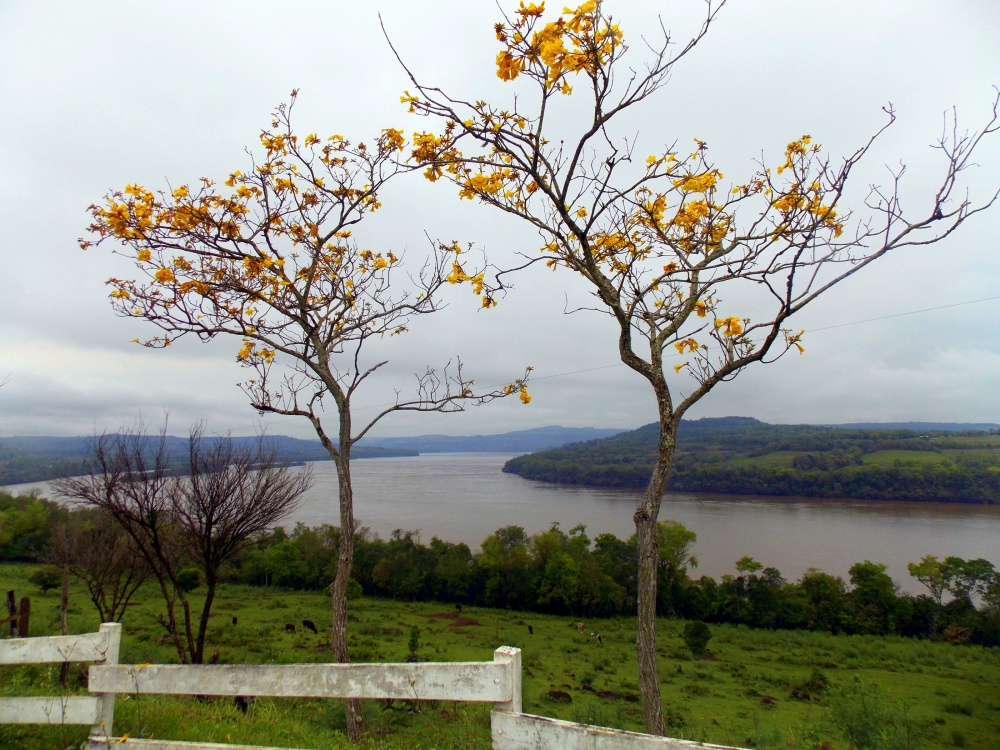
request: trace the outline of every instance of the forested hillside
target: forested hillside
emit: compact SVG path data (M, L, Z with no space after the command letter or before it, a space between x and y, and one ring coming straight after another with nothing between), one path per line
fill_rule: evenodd
M87 455L92 438L88 437L12 437L0 439L0 486L43 481L85 473ZM266 438L276 449L280 460L293 464L315 461L329 460L329 455L318 440L303 440L281 435ZM185 471L188 458L188 438L167 436L166 447L170 461L181 472ZM417 455L417 451L398 448L360 447L355 449L353 457L360 458ZM257 441L256 437L233 437L235 447Z
M862 429L807 425L770 425L751 418L731 417L681 422L678 438L678 451L671 486L673 491L739 494L985 503L1000 503L1000 430L928 431L905 429ZM657 425L651 424L631 432L518 457L508 462L503 471L534 480L569 484L641 488L646 486L655 456Z

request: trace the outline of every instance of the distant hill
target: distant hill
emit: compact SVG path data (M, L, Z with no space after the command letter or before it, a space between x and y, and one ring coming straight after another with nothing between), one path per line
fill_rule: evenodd
M362 441L352 450L352 458L358 459L407 456L441 452L489 452L524 453L558 446L577 441L593 439L621 433L622 429L570 428L552 426L495 435L461 436L431 435L403 438L381 438ZM0 486L48 480L78 474L83 471L91 437L41 437L5 437L0 440ZM329 460L329 456L318 440L306 440L283 436L268 436L282 460L293 463ZM168 436L167 452L180 471L187 461L188 438ZM256 437L235 437L236 445L254 443Z
M845 429L867 429L871 430L890 429L901 429L925 432L931 431L940 432L972 432L981 431L986 432L1000 429L1000 424L994 423L961 423L939 422L909 422L873 423L847 423L826 425L831 427Z
M382 438L365 439L360 445L386 448L415 450L421 453L468 452L520 453L547 449L582 441L587 441L612 436L626 431L622 429L582 428L570 428L558 426L544 427L492 435L456 436L433 434L410 437Z
M871 429L850 426L772 425L748 417L731 417L682 421L670 488L675 491L738 494L987 503L1000 503L1000 429L976 430L980 425L952 425L940 431L918 423L919 430L884 424ZM581 485L646 488L655 458L658 432L656 423L611 437L528 454L508 461L503 470L532 480Z
M40 437L5 437L0 440L0 486L41 481L79 474L85 470L85 461L92 437ZM267 436L267 440L274 445L281 460L293 464L315 461L329 460L329 456L318 440L305 440L284 436ZM168 436L166 442L168 458L179 470L184 470L187 460L188 438ZM352 453L352 458L371 458L418 455L414 450L373 447L359 448ZM254 444L256 437L233 437L236 446Z

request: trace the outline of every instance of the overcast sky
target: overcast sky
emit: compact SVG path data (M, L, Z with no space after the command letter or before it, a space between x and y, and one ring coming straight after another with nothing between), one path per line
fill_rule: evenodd
M0 4L0 251L5 282L0 293L0 423L0 435L85 435L144 419L156 424L167 411L175 434L202 418L211 432L311 435L308 425L294 419L260 420L236 385L245 375L234 361L239 341L183 341L166 351L147 350L129 341L154 335L154 328L113 316L103 281L131 270L103 248L84 252L76 245L88 222L86 207L131 181L156 189L244 169L273 108L298 87L297 130L367 139L386 126L423 129L398 102L408 83L381 33L378 12L399 51L422 80L468 99L510 95L495 75L497 5L487 0L332 2L37 2L6 0ZM942 113L954 106L964 127L975 128L987 119L1000 76L1000 6L994 1L736 0L723 10L708 37L676 68L670 84L617 131L652 151L697 137L707 141L726 178L752 174L755 159L779 160L787 142L807 132L832 155L848 154L883 124L883 106L892 101L899 118L860 171L851 199L858 210L868 184L886 180L886 164L907 163L906 206L920 212L933 195L939 162L930 146L941 133ZM1000 207L936 246L906 250L857 275L792 321L805 331L806 354L748 370L704 399L688 417L746 415L777 423L923 420L1000 422ZM383 422L379 435L492 433L554 424L630 428L654 421L653 400L645 383L618 363L614 326L595 314L564 315L565 296L579 295L568 275L535 270L524 275L497 309L481 312L467 290L450 296L446 312L420 320L407 337L393 341L384 375L355 400L359 419L413 386L414 373L460 356L479 385L501 384L533 365L532 404L496 403L457 415L395 415ZM394 184L362 235L373 246L418 258L430 237L473 243L497 263L538 247L536 235L417 176ZM658 15L679 40L695 31L704 2L607 0L641 66L644 32L655 41ZM966 179L973 199L985 199L1000 182L999 138L984 149ZM678 376L678 393L691 386Z

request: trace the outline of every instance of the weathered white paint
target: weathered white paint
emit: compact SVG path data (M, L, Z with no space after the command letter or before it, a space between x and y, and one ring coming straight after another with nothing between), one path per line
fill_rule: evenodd
M113 730L115 703L115 693L110 691L105 692L95 691L90 687L91 692L97 692L101 702L101 714L90 730L92 736L107 737ZM105 623L100 626L99 633L105 636L107 643L107 648L103 660L96 662L91 666L90 670L97 668L102 664L107 665L117 664L119 657L121 633L121 623Z
M109 693L230 695L289 697L436 700L505 703L512 700L510 669L506 664L474 662L454 663L367 664L208 665L136 665L94 666L90 668L89 685L91 691Z
M118 665L121 625L106 622L96 634L0 641L0 664L76 661L93 661L88 682L92 696L18 698L0 699L0 723L42 723L93 724L87 750L109 750L122 740L113 733L114 698L116 693L212 695L429 700L495 703L491 716L493 750L732 750L736 749L573 723L519 713L522 709L521 651L514 647L497 648L492 663L475 662L392 664L204 665ZM256 746L129 738L127 745L154 750L279 750Z
M62 697L24 697L0 699L0 724L93 724L99 720L100 712L100 699L94 696L64 696Z
M53 663L91 661L103 661L109 648L108 633L102 626L101 632L75 635L27 638L15 638L0 640L0 664Z
M525 714L512 714L494 710L491 715L493 750L740 750L729 746L712 745L620 730L580 724Z
M509 691L510 699L504 702L496 704L495 709L501 711L519 714L522 710L522 684L521 653L520 649L506 646L502 646L494 651L494 662L505 667L505 676L509 683Z
M116 662L119 655L121 628L120 623L104 623L97 633L63 636L0 640L0 664L17 664L90 661L96 664ZM11 698L0 698L0 723L41 724L91 724L91 735L107 736L113 728L114 693L100 695Z

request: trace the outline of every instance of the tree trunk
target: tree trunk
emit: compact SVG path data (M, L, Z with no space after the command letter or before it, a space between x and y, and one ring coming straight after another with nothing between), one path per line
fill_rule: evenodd
M637 510L634 516L637 533L638 577L637 604L637 649L640 693L646 731L651 734L663 735L665 731L658 674L657 653L656 615L658 554L656 530L656 514L650 510L645 500Z
M214 576L210 576L206 575L206 585L207 589L206 596L199 621L198 630L196 638L195 653L192 660L193 663L198 664L204 663L204 650L208 626L217 586L217 582Z
M62 584L60 602L61 630L62 635L69 635L68 618L68 608L69 586L71 570L69 565L64 565L62 569ZM65 661L61 663L60 672L60 684L66 688L68 681L68 675L70 663Z
M646 731L651 734L664 735L666 730L662 708L657 658L656 636L657 616L657 593L659 558L657 523L661 501L670 475L675 442L673 425L662 420L658 456L646 493L634 516L637 533L638 579L637 600L637 649L639 676L639 688Z
M331 588L332 626L331 643L335 659L340 663L349 663L349 656L347 626L347 594L350 581L353 562L354 548L353 492L351 483L349 445L346 450L342 447L339 455L335 460L338 472L341 529L336 573ZM345 700L345 714L348 738L350 742L355 743L361 739L363 728L360 700L349 698Z

